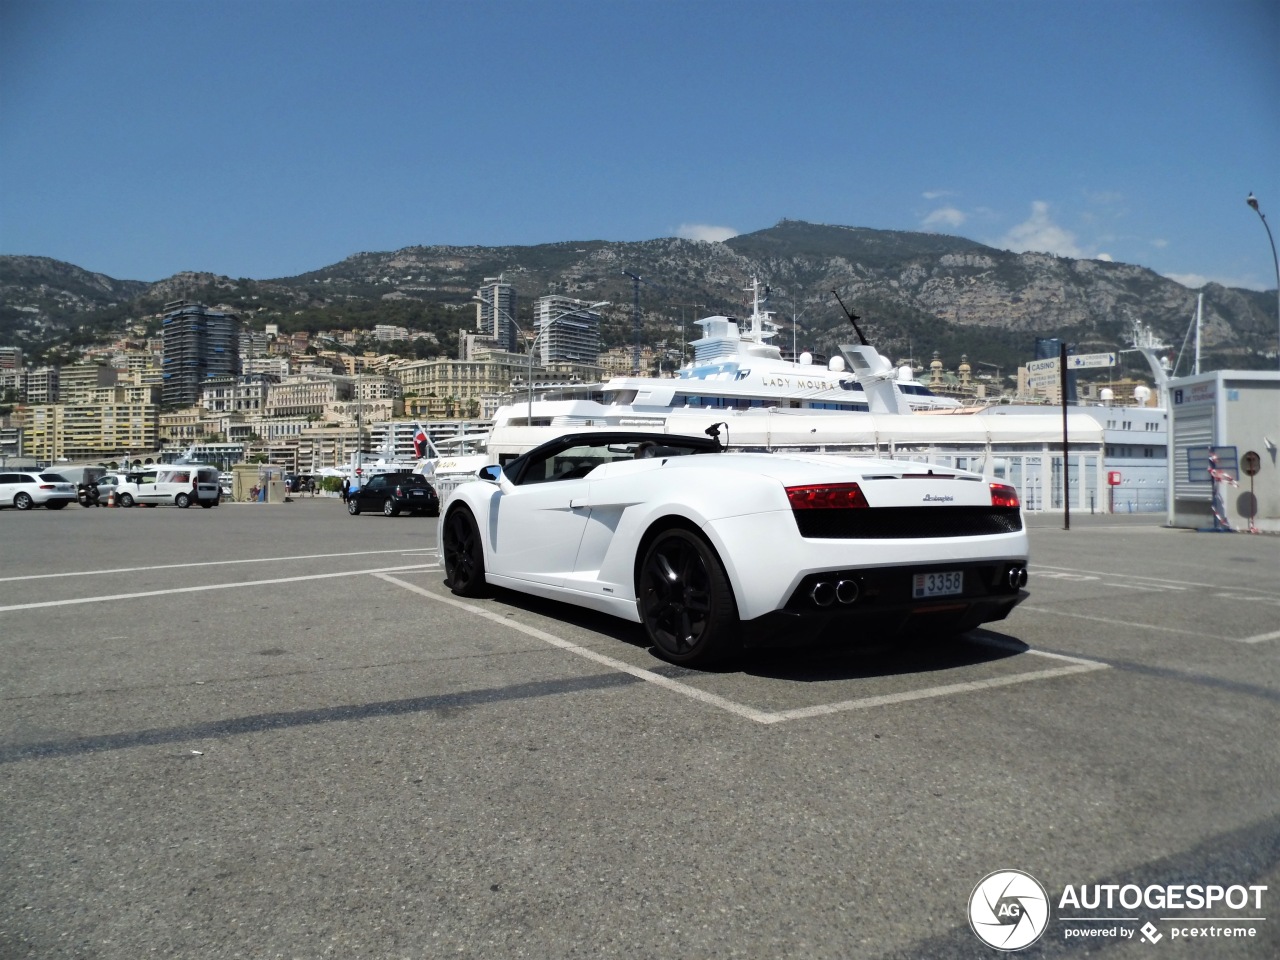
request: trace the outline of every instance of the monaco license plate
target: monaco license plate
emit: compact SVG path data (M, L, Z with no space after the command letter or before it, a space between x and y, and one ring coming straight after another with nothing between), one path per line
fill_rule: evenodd
M945 571L916 574L913 579L913 599L923 598L958 595L963 592L963 571Z

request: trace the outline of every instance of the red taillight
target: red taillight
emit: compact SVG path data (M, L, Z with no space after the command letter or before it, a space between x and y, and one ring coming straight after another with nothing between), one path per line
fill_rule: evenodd
M857 483L840 483L838 484L809 485L786 488L787 496L793 510L814 509L868 508L869 505Z
M397 486L394 492L396 497L403 497L401 486Z
M1011 508L1019 508L1019 501L1017 491L1013 486L999 483L990 483L992 506Z
M54 485L50 484L40 484L38 488L42 490L54 490L58 488Z

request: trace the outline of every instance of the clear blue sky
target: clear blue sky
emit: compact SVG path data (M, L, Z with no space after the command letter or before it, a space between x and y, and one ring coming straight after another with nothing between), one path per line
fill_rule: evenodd
M1205 279L1262 289L1276 286L1267 232L1244 198L1255 191L1274 231L1280 234L1280 4L1273 0L1026 0L783 0L366 0L360 3L267 0L216 2L0 0L0 253L49 256L118 278L156 280L190 269L264 280L317 269L356 253L423 244L522 244L591 239L630 241L672 236L715 238L767 228L781 219L956 234L997 246L1138 263L1193 285Z

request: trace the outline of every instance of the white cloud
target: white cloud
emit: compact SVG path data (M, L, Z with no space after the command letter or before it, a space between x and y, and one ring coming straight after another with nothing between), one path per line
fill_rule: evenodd
M930 232L942 228L954 229L959 227L966 221L967 216L963 211L951 206L946 206L937 209L928 214L922 222L922 228Z
M701 241L722 242L738 235L739 231L730 227L701 224L682 224L675 230L675 235L680 238Z
M1043 201L1034 201L1030 218L1014 227L999 241L999 245L1015 252L1038 252L1073 258L1082 258L1087 256L1078 245L1074 234L1053 222L1049 213L1049 205Z
M1108 253L1103 252L1095 255L1092 259L1093 259L1105 262L1114 262L1114 259L1112 255Z
M1197 289L1210 282L1210 278L1197 274L1186 274L1168 273L1163 276L1191 289Z
M924 199L932 201L945 197L954 195L954 191L942 190L925 191L922 195Z

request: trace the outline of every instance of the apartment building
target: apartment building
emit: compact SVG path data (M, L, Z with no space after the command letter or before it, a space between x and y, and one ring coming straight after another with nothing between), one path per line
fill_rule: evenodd
M510 351L515 351L517 340L517 321L518 295L515 288L499 278L486 278L476 297L476 332L497 341L500 346Z
M106 402L71 403L30 406L24 412L24 444L27 456L51 462L61 459L83 460L113 457L123 453L154 450L157 446L158 407L152 403Z
M600 351L600 336L601 314L586 308L582 300L558 295L540 297L534 304L534 322L537 332L541 364L546 365L556 362L568 362L595 365Z
M268 393L271 387L279 382L278 378L265 375L247 375L237 377L220 377L207 379L201 387L200 407L211 414L236 413L247 415L260 415L266 410Z
M267 417L320 417L323 413L325 405L353 399L352 381L344 377L313 375L291 377L271 386L267 394L265 412Z
M162 321L163 339L163 400L166 405L178 407L190 406L199 403L201 383L208 378L238 374L240 369L239 336L239 321L237 317L211 309L202 304L181 300L167 303Z

